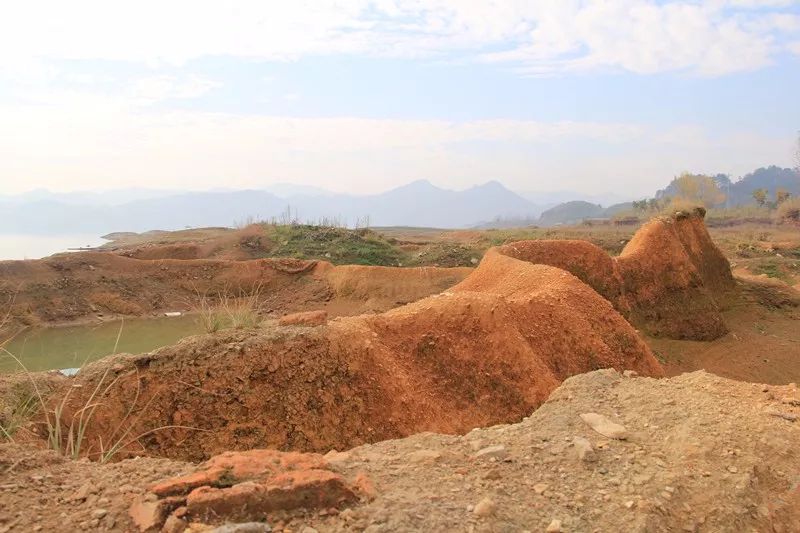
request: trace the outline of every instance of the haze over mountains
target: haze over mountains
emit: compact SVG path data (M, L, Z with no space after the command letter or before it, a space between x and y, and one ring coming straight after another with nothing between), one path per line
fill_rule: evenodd
M442 189L425 180L419 180L380 194L368 195L352 195L335 193L319 188L283 183L269 185L260 190L216 190L201 192L188 192L142 189L126 189L103 192L56 193L40 190L14 196L0 196L0 207L5 215L0 233L51 235L77 233L98 235L119 231L165 230L207 226L230 226L248 219L279 219L291 206L291 217L304 222L314 222L326 217L350 225L368 217L371 226L407 226L457 228L496 223L550 225L606 216L627 205L621 201L632 199L614 193L595 196L565 191L514 193L495 180L461 191ZM750 204L752 190L763 187L772 191L777 187L786 188L795 195L800 195L800 175L794 170L769 167L754 172L737 182L725 181L730 205Z
M363 196L339 194L317 188L287 184L275 184L260 190L190 192L160 191L137 189L92 193L55 193L41 190L15 196L0 196L0 202L6 221L0 230L5 233L51 234L56 233L107 233L115 231L145 231L155 229L179 229L189 226L229 226L250 218L268 220L281 217L291 206L291 216L303 221L317 221L324 217L334 218L347 225L369 216L369 224L376 226L467 227L499 217L538 217L543 210L557 203L560 198L581 196L571 192L527 193L528 198L535 198L542 203L535 203L493 181L461 191L442 189L425 180L419 180L380 194Z

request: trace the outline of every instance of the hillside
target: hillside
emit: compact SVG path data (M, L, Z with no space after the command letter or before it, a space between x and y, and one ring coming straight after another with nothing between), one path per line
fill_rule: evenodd
M800 196L800 174L796 170L774 166L760 168L744 176L739 181L732 181L729 176L722 174L714 175L714 180L726 196L725 201L719 207L732 207L756 203L751 193L758 189L768 190L768 199L774 199L776 190L781 189L788 191L794 196ZM656 192L655 198L673 197L680 196L674 179L667 187Z
M371 195L324 194L312 189L277 186L272 189L284 196L261 190L199 192L142 198L117 204L99 202L95 196L88 196L85 203L79 203L79 196L39 193L21 197L7 197L0 199L6 220L0 232L25 234L90 233L102 234L119 231L175 230L186 227L229 226L247 219L297 219L303 221L315 221L325 218L352 225L361 220L376 226L407 226L453 228L469 226L479 221L506 216L525 216L539 211L536 206L495 181L460 191L439 188L424 179L379 194ZM291 207L291 214L287 216L287 207Z
M560 224L571 224L578 223L587 218L600 218L604 216L605 210L600 204L594 204L584 201L570 201L558 205L543 212L539 218L538 223L543 226L550 226Z

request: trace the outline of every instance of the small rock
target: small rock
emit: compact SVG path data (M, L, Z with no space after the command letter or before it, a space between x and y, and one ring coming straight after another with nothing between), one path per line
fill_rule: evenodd
M436 461L441 458L441 453L433 450L418 450L408 454L407 457L408 461L414 463L432 463Z
M335 450L331 450L323 456L327 464L334 465L340 465L347 462L351 459L351 452L339 452Z
M81 501L85 500L88 496L97 490L89 483L85 483L71 496L71 500L76 501Z
M474 458L481 458L490 459L488 458L502 459L506 457L508 453L504 445L495 445L493 446L485 447L474 454Z
M104 517L107 513L108 511L104 509L100 508L99 508L92 511L91 516L94 518L100 519Z
M589 440L581 437L577 436L573 438L573 445L575 448L579 460L586 462L593 462L597 460L595 452Z
M639 375L636 371L632 370L626 370L623 372L623 376L626 377L630 378L631 377L636 377Z
M557 519L553 519L549 525L547 527L545 531L548 533L559 533L562 531L561 527L561 521Z
M496 509L496 505L489 497L485 497L476 504L473 510L473 513L478 516L485 517L491 516L495 513Z
M627 431L625 427L612 421L603 415L595 413L585 413L580 415L581 419L594 430L604 436L611 438L622 440L627 439Z
M538 483L533 486L535 493L540 495L542 494L548 489L548 485L544 483Z
M174 515L170 515L165 522L162 529L162 533L183 533L187 529L188 525L185 520Z
M727 467L728 471L732 473L738 473L738 468L735 466L732 465Z

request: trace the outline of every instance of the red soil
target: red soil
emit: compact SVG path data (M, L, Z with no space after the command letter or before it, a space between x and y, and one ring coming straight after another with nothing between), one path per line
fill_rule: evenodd
M267 447L288 450L325 451L427 431L461 433L478 426L518 420L542 403L567 376L599 368L631 369L645 375L662 376L661 368L634 330L608 301L568 272L552 266L536 265L492 252L466 280L449 291L382 314L340 318L315 328L275 327L266 331L230 332L191 339L152 354L96 363L79 374L71 408L76 411L86 400L80 391L93 391L99 381L115 383L98 407L87 437L94 452L111 439L125 414L133 408L130 434L136 435L162 425L188 426L205 430L172 429L156 431L138 440L147 452L198 460L223 450Z
M472 274L447 291L383 313L334 319L317 327L272 326L259 330L226 332L191 339L153 353L100 361L79 373L69 408L77 413L98 385L113 384L99 403L87 436L93 454L126 431L128 435L145 435L137 441L146 452L199 460L224 450L266 447L285 450L326 451L426 431L462 433L474 427L518 420L540 405L565 377L600 368L630 369L644 375L659 376L664 372L635 330L613 306L626 312L642 327L676 336L715 336L722 323L709 289L726 290L731 272L704 229L701 212L691 216L656 220L646 225L616 260L591 245L577 242L518 243L489 251ZM329 294L363 300L372 297L399 301L413 295L422 279L426 288L447 277L447 270L419 269L412 275L400 268L333 267L322 263L310 271ZM247 261L229 265L213 281L263 280L265 269L275 278L291 275L275 267L277 262ZM298 262L287 266L303 271L307 266ZM150 431L163 426L196 427ZM413 280L409 290L402 281ZM557 265L577 272L577 277Z
M11 318L17 325L46 324L93 320L121 315L132 316L178 310L192 310L201 294L212 296L224 292L235 295L259 287L265 310L279 314L327 307L332 315L344 315L376 310L383 310L439 292L462 280L472 270L464 268L445 269L425 268L389 269L381 267L336 267L326 262L280 259L237 261L210 259L137 259L104 252L80 252L31 261L0 261L0 302L12 301Z
M703 222L704 211L697 209L694 213L653 219L643 226L626 246L619 257L612 258L596 245L583 241L526 241L506 245L498 249L500 253L531 262L551 265L570 271L614 304L615 308L636 326L653 336L679 339L712 340L727 333L720 311L720 303L735 286L728 261L711 239Z

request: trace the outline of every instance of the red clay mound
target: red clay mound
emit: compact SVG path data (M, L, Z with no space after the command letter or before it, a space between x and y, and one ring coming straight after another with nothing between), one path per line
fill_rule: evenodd
M588 241L574 240L540 240L536 241L522 241L509 244L497 248L498 253L529 262L550 265L567 270L593 288L605 298L611 302L620 313L627 316L629 307L623 293L623 282L616 264L606 251Z
M612 258L596 245L583 241L523 241L499 247L496 252L530 262L551 265L568 270L614 304L615 308L637 326L651 335L682 339L712 340L726 333L716 298L722 298L735 286L728 261L712 241L703 222L704 211L698 210L692 213L682 213L672 217L661 217L650 221L639 230L617 258Z
M654 219L640 229L624 249L616 261L625 284L625 293L632 310L631 321L652 335L699 340L712 340L725 334L727 330L721 316L717 298L723 298L735 285L728 261L712 241L703 222L704 210L697 210L693 213Z
M471 276L450 291L380 314L337 319L317 328L276 327L260 331L230 332L194 338L149 355L124 357L121 367L106 359L78 374L70 408L77 411L100 380L116 383L98 403L86 444L95 454L103 443L113 442L122 431L135 436L164 425L187 426L204 430L168 429L149 433L137 441L150 453L199 460L224 450L266 447L286 450L325 451L427 431L460 433L475 427L519 420L544 401L565 377L599 368L631 369L645 375L660 376L663 372L648 348L610 303L570 273L554 267L528 263L496 253L488 254ZM126 413L130 414L123 425L133 424L129 430L118 430ZM118 369L106 376L107 368Z

